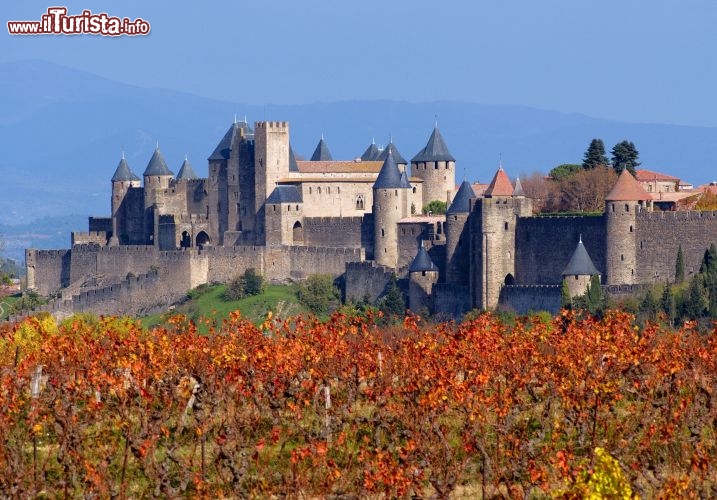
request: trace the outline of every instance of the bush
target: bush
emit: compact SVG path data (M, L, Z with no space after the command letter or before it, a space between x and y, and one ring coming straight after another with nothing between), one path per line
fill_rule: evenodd
M328 274L316 274L308 277L304 282L300 283L297 293L297 299L313 313L319 315L327 313L330 309L335 308L338 304L340 295L338 289L334 284L332 275Z
M238 300L250 296L261 294L264 290L264 279L262 275L257 272L255 268L249 268L240 276L230 281L224 294L224 298L229 301Z

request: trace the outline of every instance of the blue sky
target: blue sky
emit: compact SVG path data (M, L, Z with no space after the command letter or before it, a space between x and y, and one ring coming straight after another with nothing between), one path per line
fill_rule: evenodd
M628 121L717 126L717 27L717 3L713 0L525 0L481 1L304 0L183 2L125 0L121 2L73 1L62 2L75 15L85 9L133 19L140 16L152 24L152 33L147 37L49 36L22 37L0 34L0 62L39 58L139 86L168 88L226 100L250 103L301 103L355 99L395 99L411 101L460 100L492 104L516 104ZM52 3L34 1L2 2L3 25L8 20L38 20Z

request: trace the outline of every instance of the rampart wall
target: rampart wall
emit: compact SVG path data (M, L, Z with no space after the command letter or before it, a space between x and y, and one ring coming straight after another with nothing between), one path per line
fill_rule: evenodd
M532 312L547 311L554 315L561 309L561 285L504 285L501 289L499 298L498 309L503 310L512 311L518 314L527 314Z
M348 262L345 267L345 300L357 302L366 299L373 303L383 294L394 273L393 269L386 267L377 265L372 262Z
M605 218L601 216L576 216L572 217L521 217L517 219L515 259L515 283L520 285L543 284L560 284L562 280L562 272L569 261L581 236L584 244L594 264L604 277L606 268L605 258L606 232Z
M636 271L638 283L651 283L673 281L675 276L676 259L679 246L682 246L684 257L684 267L686 279L698 272L706 249L713 243L717 244L717 211L678 211L674 212L642 212L637 214L635 233L637 253L637 267Z
M46 296L51 295L57 292L62 288L68 286L70 282L70 250L66 249L62 250L38 250L28 249L26 252L26 264L28 272L28 286L35 289L41 295Z
M469 285L458 285L447 283L438 283L433 285L433 313L438 314L447 315L453 318L460 318L471 309L471 301Z

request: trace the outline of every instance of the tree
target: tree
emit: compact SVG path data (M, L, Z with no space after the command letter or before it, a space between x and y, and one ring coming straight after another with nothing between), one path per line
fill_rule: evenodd
M604 200L616 182L616 175L612 169L600 167L589 170L581 169L576 173L562 180L559 184L559 211L600 212L604 210Z
M639 154L633 142L624 140L615 145L612 150L612 166L619 175L626 168L634 177L635 173L635 168L641 164L638 160Z
M596 274L591 277L589 286L586 295L587 308L591 314L601 314L604 307L604 302L601 287L600 276Z
M428 204L421 209L424 214L431 214L435 215L440 214L445 214L447 209L447 202L438 200L432 200Z
M674 296L671 288L668 283L665 283L662 294L660 302L660 308L664 313L671 327L674 323L674 320L676 315L675 302Z
M682 315L687 318L695 320L704 316L708 305L708 301L707 290L705 289L701 275L697 275L692 279L684 301Z
M639 312L643 318L653 320L657 314L660 309L660 305L657 300L652 290L653 289L648 289L640 303L639 308Z
M378 302L378 308L388 317L389 321L393 321L401 317L405 314L405 303L403 295L399 288L396 276L394 275L388 285L385 294Z
M569 177L578 172L582 170L582 166L577 164L561 164L551 169L548 175L552 180L559 181L563 180Z
M327 313L332 308L338 305L339 299L339 291L334 283L333 276L329 274L316 274L308 277L304 282L300 283L297 294L298 300L308 308L313 313L319 315Z
M684 258L683 251L681 245L679 245L676 259L675 272L675 283L682 283L684 280Z
M567 309L571 308L572 298L569 289L568 284L566 279L563 279L561 289L561 307Z
M584 156L582 167L585 169L592 169L598 166L609 166L609 161L605 154L605 147L603 141L597 138L593 138Z
M254 268L249 268L241 275L230 281L224 294L225 300L238 300L248 296L257 295L261 294L264 289L264 280L262 275L257 272Z

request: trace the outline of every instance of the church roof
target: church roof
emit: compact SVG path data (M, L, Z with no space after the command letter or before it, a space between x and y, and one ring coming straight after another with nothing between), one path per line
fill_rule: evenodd
M502 167L500 167L484 194L485 197L502 196L512 196L514 191L514 187Z
M292 172L299 172L298 164L297 163L293 149L289 143L289 171Z
M169 170L167 165L158 147L157 147L154 152L143 174L145 176L173 176L174 174Z
M311 161L329 161L333 160L333 159L327 145L325 140L322 137L312 155Z
M514 190L512 194L514 196L525 196L525 193L519 178L517 178Z
M374 142L372 142L360 157L362 161L376 161L381 153L378 148Z
M624 169L620 175L615 185L605 199L608 201L634 201L649 200L653 199L630 173L627 169Z
M392 140L380 153L377 159L383 162L391 151L394 159L397 164L406 164L408 163L402 156L395 146Z
M402 176L394 159L393 154L389 153L384 162L377 178L373 186L374 189L382 189L403 188L407 187L402 181Z
M184 180L195 179L199 178L195 172L193 168L186 157L177 175L177 180Z
M245 136L250 136L254 133L245 120L240 122L234 122L230 127L213 152L207 160L224 160L229 159L230 154L235 145L236 137L238 136L237 132L242 128Z
M470 210L470 199L476 197L476 196L470 183L464 180L446 213L448 214L461 213L468 213Z
M303 201L300 193L296 186L292 185L277 185L270 195L266 200L266 203L274 204L287 203L300 203Z
M134 174L129 167L123 155L120 161L114 174L111 180L113 182L138 181L139 177Z
M417 254L413 260L409 267L409 273L418 272L431 271L438 272L438 269L433 262L422 244L421 244Z
M411 162L447 161L455 161L454 157L450 154L437 126L436 126L431 135L426 146L417 154L412 158Z
M562 273L563 276L572 275L587 275L591 276L599 273L599 272L594 265L581 239L580 239L576 248L570 260Z

